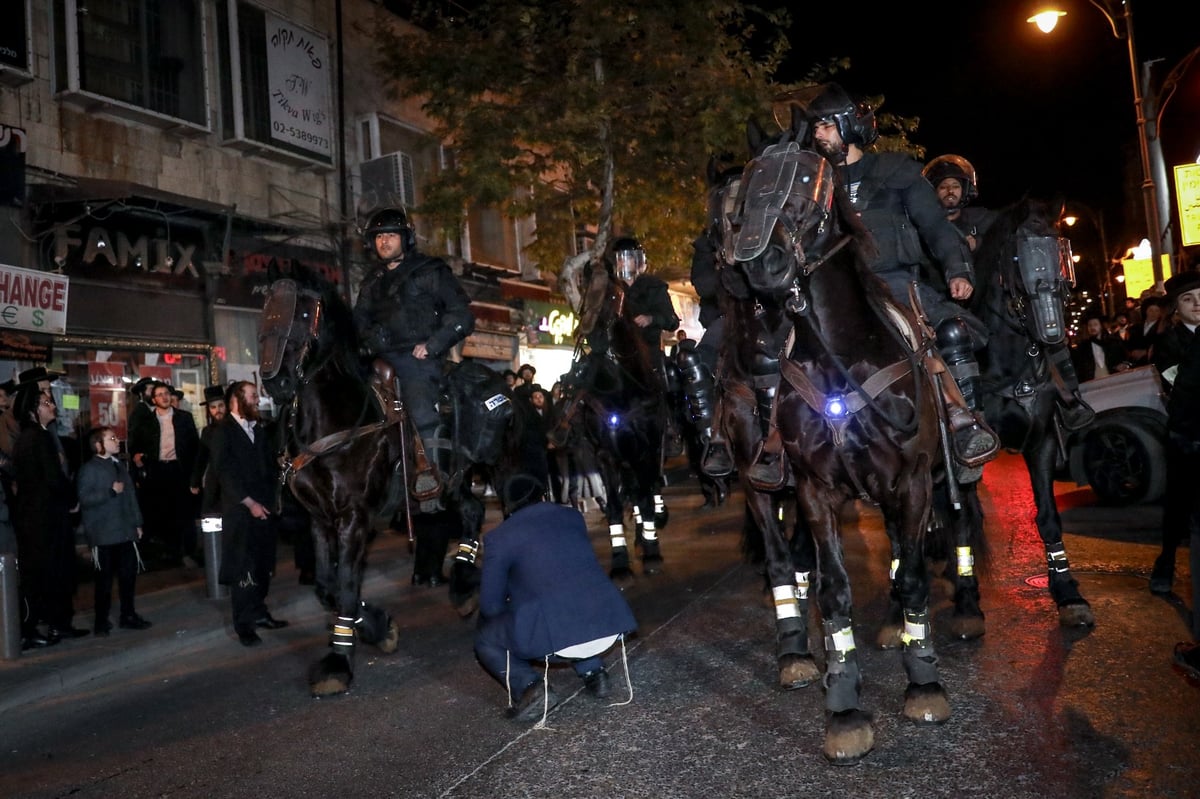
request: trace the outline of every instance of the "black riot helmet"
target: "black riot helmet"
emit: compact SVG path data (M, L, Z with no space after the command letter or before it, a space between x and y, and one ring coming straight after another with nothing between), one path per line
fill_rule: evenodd
M933 159L923 168L923 174L935 189L945 178L953 178L959 181L962 187L962 205L966 205L978 196L976 174L974 167L968 160L958 155L946 154Z
M414 249L416 244L414 231L403 209L390 207L386 207L376 211L371 215L362 231L364 250L373 255L376 259L380 257L375 247L375 235L382 233L396 233L400 235L401 239L402 252L406 255Z
M646 259L645 252L640 243L636 238L626 236L615 239L611 247L612 260L615 276L629 286L646 270Z
M856 103L837 83L829 83L822 86L815 96L806 103L805 110L810 123L825 121L831 122L835 125L842 140L845 145L854 144L864 147L873 143L878 137L875 117L873 109L865 103Z

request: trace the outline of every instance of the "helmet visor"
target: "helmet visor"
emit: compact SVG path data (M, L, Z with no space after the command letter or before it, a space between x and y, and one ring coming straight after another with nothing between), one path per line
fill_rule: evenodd
M645 255L643 250L622 250L614 253L614 264L616 276L625 283L630 284L645 271Z

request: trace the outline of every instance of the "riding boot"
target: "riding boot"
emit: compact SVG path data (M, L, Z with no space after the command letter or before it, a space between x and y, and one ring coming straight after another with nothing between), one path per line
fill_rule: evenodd
M764 428L764 435L757 448L754 461L748 476L752 486L761 491L773 491L782 488L786 481L786 460L783 453L782 439L775 422L773 411L777 388L777 381L775 385L756 386L755 392L758 403L759 416Z
M722 416L720 405L723 399L718 402L718 407L715 417L716 423L711 429L708 439L705 443L703 455L701 459L701 470L708 476L712 478L723 478L731 474L734 468L732 452L728 442L725 438L720 423Z
M422 503L436 501L443 487L442 471L439 467L439 455L443 450L430 446L437 437L437 427L422 431L418 430L414 438L414 471L412 489L412 497Z
M959 483L977 482L982 476L983 466L995 457L999 448L999 439L983 419L982 415L972 410L968 405L959 384L955 382L947 370L940 373L943 400L953 453L956 460L955 476Z
M1077 374L1068 347L1061 345L1046 346L1046 354L1053 369L1057 371L1062 380L1062 388L1057 399L1057 407L1063 428L1070 432L1081 430L1091 424L1096 418L1095 412L1081 396Z
M939 377L951 447L959 468L954 469L958 483L975 482L981 478L983 465L994 458L999 448L999 439L982 418L982 389L978 363L975 358L971 333L967 325L960 318L949 318L940 323L936 330L939 358L930 365Z

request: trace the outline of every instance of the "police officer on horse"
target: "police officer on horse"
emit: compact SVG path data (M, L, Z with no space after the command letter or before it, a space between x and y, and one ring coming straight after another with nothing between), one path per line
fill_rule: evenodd
M928 161L922 173L934 188L947 219L956 229L972 253L978 249L981 240L998 216L995 211L974 204L978 197L978 183L975 167L965 158L955 154L945 154ZM1079 394L1079 381L1066 344L1046 345L1045 352L1062 379L1063 389L1057 399L1063 426L1068 430L1080 430L1095 419L1095 413Z
M817 149L838 166L851 202L878 245L878 255L870 267L888 286L897 302L907 306L912 288L936 337L937 347L958 389L942 386L955 458L960 462L959 481L977 480L982 473L982 465L998 451L998 439L982 420L978 365L974 352L986 345L987 328L956 302L968 300L974 292L972 259L968 246L948 220L930 183L922 177L920 164L903 153L864 151L878 136L873 108L854 102L838 84L826 84L806 107ZM943 273L949 296L932 286L921 269L930 255Z
M438 435L441 419L437 404L442 391L445 359L450 349L474 330L475 321L469 307L469 299L445 261L417 251L415 232L402 208L385 207L371 215L363 231L365 249L376 261L360 288L353 314L365 354L383 359L392 368L404 404L425 452ZM418 459L415 483L419 491L439 488L441 480L436 466Z

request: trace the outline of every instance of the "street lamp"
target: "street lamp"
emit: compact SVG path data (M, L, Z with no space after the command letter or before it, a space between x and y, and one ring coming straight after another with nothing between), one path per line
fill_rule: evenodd
M1163 283L1161 256L1165 249L1168 253L1171 248L1163 246L1165 232L1160 221L1159 187L1155 181L1150 152L1150 139L1156 138L1149 129L1151 122L1158 123L1154 115L1147 115L1142 89L1143 83L1139 76L1139 63L1136 51L1131 4L1132 0L1118 0L1123 10L1123 33L1115 18L1106 5L1098 0L1087 0L1090 4L1102 13L1110 25L1114 37L1127 43L1131 74L1143 178L1143 202L1152 253L1152 267L1155 283L1160 289ZM1047 8L1027 19L1045 33L1051 32L1055 27L1059 18L1067 13L1057 9ZM1167 207L1168 203L1164 202L1162 206Z
M1114 303L1111 274L1112 258L1108 248L1103 217L1100 213L1087 206L1077 202L1069 202L1061 221L1068 227L1074 227L1080 220L1080 216L1077 211L1087 218L1097 232L1099 241L1099 247L1102 254L1101 261L1101 275L1100 288L1103 294L1103 301L1105 313L1111 317L1114 312Z

